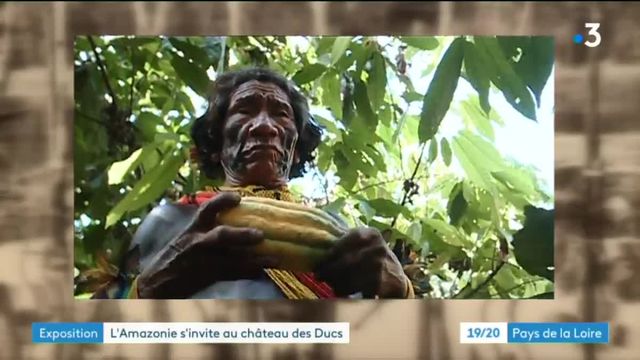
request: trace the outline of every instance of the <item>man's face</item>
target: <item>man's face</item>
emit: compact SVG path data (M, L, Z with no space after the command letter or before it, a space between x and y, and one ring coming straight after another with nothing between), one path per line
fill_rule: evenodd
M298 135L294 120L294 113L288 96L281 88L274 84L254 80L241 84L231 95L227 116L223 129L223 142L221 160L225 173L227 183L231 185L259 185L271 187L286 184L291 166L296 157L295 150Z

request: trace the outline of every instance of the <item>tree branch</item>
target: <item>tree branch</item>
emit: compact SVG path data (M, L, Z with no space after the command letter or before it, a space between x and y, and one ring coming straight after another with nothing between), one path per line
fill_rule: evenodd
M395 137L398 143L399 150L400 164L400 168L402 173L403 179L404 177L403 156L402 145L399 134L405 118L409 109L410 104L408 103L398 123L396 112L396 108L399 108L394 100L393 96L390 96L391 106L392 110L391 115L392 113L393 122L397 127L396 133L394 133L394 137ZM389 94L393 94L390 87L389 83L387 83L387 89Z
M108 93L111 97L114 105L117 107L115 94L110 84L106 69L97 51L97 47L94 40L91 36L86 36L91 46L93 52L96 58L96 60L99 70L100 70Z
M529 280L517 285L510 288L504 291L498 291L499 293L509 295L509 293L517 289L526 285L532 284L543 281L543 279L536 279L532 280Z
M471 290L469 294L467 294L464 298L466 299L470 298L474 295L481 289L489 283L497 274L500 270L505 264L505 262L501 260L500 262L490 275L479 285L475 288ZM466 286L462 289L455 295L451 298L458 298L464 291L468 286Z
M129 118L132 114L133 110L133 99L134 87L136 71L133 60L133 51L130 47L129 49L130 53L130 60L132 68L131 79L130 93L129 106Z
M409 182L413 183L416 177L417 172L419 168L423 157L424 151L427 142L424 142L421 147L419 157L412 174L409 180ZM400 206L404 206L409 199L409 193L412 189L406 185L404 189L404 194ZM390 228L394 227L397 221L399 214L397 214L392 221Z
M325 205L330 203L330 199L329 201L328 186L328 179L324 178L324 182L323 180L323 176L320 175L319 167L315 166L314 167L314 173L313 177L323 186Z
M469 281L463 288L458 291L455 295L451 296L452 299L456 299L466 290L471 286L471 281Z
M397 178L384 181L371 184L367 185L355 190L351 191L352 195L363 191L373 187L389 184L390 183L404 180L404 177L400 177L402 178ZM422 176L419 176L415 178L416 180L421 179L423 179L427 177L426 175Z

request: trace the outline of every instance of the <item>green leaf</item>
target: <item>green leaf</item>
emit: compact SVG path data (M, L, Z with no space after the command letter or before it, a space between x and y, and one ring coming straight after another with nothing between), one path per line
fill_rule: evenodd
M109 167L108 174L108 184L111 185L119 184L123 181L124 177L132 171L136 167L140 160L140 156L142 152L142 147L132 153L127 159L121 161L115 162Z
M192 44L185 38L172 37L168 39L172 45L178 50L184 54L185 58L193 60L193 62L206 69L211 65L213 59L210 59L206 51L200 47L196 46Z
M178 106L183 110L190 114L194 115L195 113L195 109L191 100L191 99L186 93L182 92L178 92L175 96L175 102L176 110ZM178 122L184 120L180 118Z
M369 73L369 77L367 85L367 89L371 103L372 109L377 112L383 103L386 90L386 86L387 82L386 75L385 62L383 56L377 52L373 54L371 63L372 67Z
M514 253L517 261L528 273L544 277L551 281L554 281L554 272L550 268L554 266L554 210L548 210L529 206L525 208L525 223L523 228L515 234L513 238Z
M520 170L516 169L505 169L505 170L493 172L491 174L495 179L499 181L506 186L510 190L518 192L528 196L534 195L536 192L535 184L534 180L524 172Z
M458 81L460 74L463 57L463 48L464 40L458 37L449 47L445 53L435 72L433 79L424 98L419 129L419 134L420 142L423 143L432 138L436 133L440 125L450 106Z
M541 100L540 100L542 91L548 80L554 65L554 38L547 36L536 36L533 37L529 48L525 50L524 56L521 61L515 67L516 71L527 84L534 94L539 108Z
M396 143L401 132L407 132L405 131L407 130L403 131L405 124L407 120L411 115L410 115L406 112L404 112L400 118L398 122L398 124L393 134L392 139L392 144L396 144Z
M505 56L512 64L518 61L519 57L520 59L523 54L521 52L524 48L528 46L530 38L529 36L497 36L497 41Z
M417 244L421 244L422 242L422 226L421 222L418 221L414 221L409 227L407 230L407 236L411 239Z
M410 46L423 50L433 50L437 48L439 44L438 40L434 37L420 36L401 36L400 39L401 41Z
M363 154L369 161L373 161L373 164L376 169L381 172L385 172L387 165L387 160L372 144L367 144L360 148ZM372 137L372 141L379 141L373 137Z
M375 210L371 207L367 201L360 201L358 205L358 208L367 220L367 224L375 215Z
M160 142L167 141L174 142L178 142L181 140L179 134L173 133L161 132L157 132L154 138L154 141L159 143Z
M433 163L433 161L437 158L438 150L438 143L436 139L434 138L433 137L430 141L429 152L428 159L429 163Z
M445 243L457 247L464 247L468 244L465 238L459 233L457 229L444 221L437 219L427 219L424 221L429 227L433 228Z
M146 50L150 52L149 53L154 55L158 52L162 45L162 41L159 38L155 37L150 38L154 41L152 41L148 42L141 46L141 47Z
M341 150L346 159L349 169L344 170L347 171L356 171L356 170L369 177L376 177L379 171L381 171L379 167L374 166L375 161L367 152L367 147L360 144L361 139L356 135L361 132L354 132L343 138L345 142L343 145Z
M440 146L441 144L441 150L442 158L446 166L449 166L451 163L452 152L448 141L446 138L442 138L441 141Z
M523 282L521 278L513 271L514 267L512 266L503 266L494 277L494 280L497 285L498 289L505 291L514 288L519 285ZM495 251L495 247L491 250Z
M554 38L546 36L499 36L498 42L518 76L522 79L533 93L539 108L540 100L541 93L551 73L554 62ZM519 56L518 61L513 58Z
M201 96L206 97L209 86L209 79L206 71L194 63L190 62L186 59L177 55L174 55L171 60L171 64L175 70L176 73L185 83L189 87Z
M206 52L207 56L215 70L220 73L224 71L224 69L219 67L222 65L224 68L224 60L222 57L223 48L226 46L226 38L221 36L208 36L203 38L201 37L197 37L201 44L196 44L196 46L201 47Z
M494 122L501 126L504 126L505 124L504 119L498 113L495 109L492 109L489 114L489 119Z
M341 88L340 78L338 73L332 70L331 70L324 73L320 81L320 85L322 88L322 101L331 111L335 119L342 120L342 111Z
M430 264L428 268L429 272L431 272L440 271L444 266L450 260L452 256L452 254L448 252L444 252L446 253L441 253L437 255L436 259Z
M323 128L329 132L338 136L340 135L340 131L334 121L327 119L322 116L317 114L313 114L314 119L318 121L318 122Z
M478 200L479 199L476 193L476 188L474 188L468 181L464 182L463 180L463 187L462 189L464 197L468 202L473 202Z
M318 153L317 161L317 165L322 174L325 174L329 168L331 161L333 153L327 144L320 142L320 143L317 149Z
M353 87L350 82L346 82L346 85L344 89L342 103L342 121L345 125L349 125L352 121L355 115Z
M137 117L135 122L135 126L140 132L145 142L153 141L156 133L156 127L162 123L162 119L158 116L152 113L148 112L141 112Z
M144 72L144 66L147 61L147 57L150 55L146 50L136 50L133 52L132 65L133 69L138 72Z
M480 54L475 44L465 41L464 46L464 65L468 79L472 86L477 92L479 96L480 104L485 113L489 113L491 109L489 102L490 77L491 71L486 68L493 65L490 63L483 62Z
M365 121L367 127L371 129L375 129L377 124L377 118L370 105L369 97L367 93L367 89L364 83L360 80L354 80L354 98L356 109L358 113Z
M384 106L379 110L378 117L380 123L387 127L391 126L392 118L393 118L392 109L388 104L384 104ZM389 135L390 135L388 140L390 141L391 139L391 132L390 130Z
M526 117L535 121L536 117L535 103L525 83L518 75L500 47L495 37L475 37L474 41L485 64L488 64L487 69L492 68L493 72L490 80L502 91L505 98L512 106Z
M322 208L324 210L335 214L339 214L343 209L346 202L346 198L341 197L326 205Z
M530 299L554 299L555 297L554 292L546 292L527 298Z
M105 228L108 228L118 222L125 213L139 209L157 199L171 184L177 173L179 168L183 165L185 160L182 152L177 152L168 156L156 167L147 172L136 184L133 189L108 213Z
M454 137L452 145L455 155L468 177L468 179L480 187L489 191L495 194L495 187L493 186L491 172L504 170L505 165L501 155L495 148L493 144L474 134L464 129L458 136Z
M399 231L395 228L390 228L388 224L380 222L376 220L371 220L368 225L368 226L373 227L377 229L381 232L387 231L391 231L391 233L389 237L390 242L392 242L399 239L405 240L407 239L407 235Z
M371 207L376 210L376 215L383 217L391 218L401 214L408 219L412 218L411 214L407 208L396 203L388 199L380 198L375 199L367 201Z
M495 141L495 136L494 131L491 123L487 115L483 111L477 104L476 99L469 99L464 101L460 104L462 112L463 120L465 120L465 123L470 124L479 131L479 132L490 140Z
M331 51L332 47L333 44L336 38L335 37L327 36L323 36L318 39L316 48L316 52L320 58L321 55L327 54Z
M295 74L292 79L299 85L302 85L310 82L316 79L322 75L327 69L327 67L319 63L313 63L315 64L310 64L304 67Z
M336 144L334 147L334 152L333 161L336 167L337 171L336 175L341 178L339 184L347 191L351 190L356 183L358 178L357 170L353 168L348 159L345 155L340 145Z
M342 37L336 37L332 47L331 58L331 65L334 65L343 55L349 46L351 42L351 37L344 36Z
M423 100L424 96L424 95L421 94L414 91L406 91L402 96L405 101L409 103Z
M472 267L475 272L490 271L495 267L494 260L496 253L497 243L497 239L490 237L481 242L477 248L475 254L472 258ZM498 275L503 275L499 273Z
M368 43L368 41L363 42L369 45L364 45L357 42L352 42L348 48L351 52L350 56L342 58L339 62L335 65L336 69L346 70L351 64L355 62L355 67L354 78L361 78L361 74L364 67L367 63L371 57L374 51L375 47L372 43ZM348 60L343 62L343 60ZM344 64L341 64L342 61Z
M449 196L448 208L447 210L450 220L450 225L457 225L465 213L468 207L468 203L464 196L463 190L463 181L454 186Z

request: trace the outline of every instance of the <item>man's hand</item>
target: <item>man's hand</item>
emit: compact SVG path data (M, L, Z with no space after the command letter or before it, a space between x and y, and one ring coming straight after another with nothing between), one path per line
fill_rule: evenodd
M408 290L408 282L402 267L397 258L386 244L382 236L378 230L371 228L358 228L350 231L336 243L329 253L325 261L316 268L316 275L320 280L325 281L332 286L337 296L347 296L361 291L365 298L372 298L376 296L383 298L404 298Z
M277 266L275 259L255 255L250 252L250 248L264 240L262 232L256 229L231 227L217 224L217 213L238 206L241 197L233 193L221 193L201 206L193 221L184 232L166 246L138 278L137 285L140 298L184 298L216 281L252 278L262 274L262 268Z

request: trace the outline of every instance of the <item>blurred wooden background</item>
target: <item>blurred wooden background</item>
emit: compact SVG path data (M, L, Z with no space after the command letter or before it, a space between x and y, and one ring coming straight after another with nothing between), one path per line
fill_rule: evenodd
M382 3L317 2L313 3L171 3L5 3L0 4L0 215L0 358L13 359L171 358L382 359L637 359L640 352L640 281L640 144L640 4L626 3ZM556 37L556 232L557 299L552 301L403 301L308 303L181 301L80 302L72 300L72 221L73 87L72 48L74 35L93 34L276 34L453 34L552 35ZM31 344L30 326L32 321L350 321L351 345L232 346L228 345L38 346ZM458 344L458 321L611 321L611 344L606 346L570 345L531 346ZM584 31L584 22L601 22L602 44L594 49L572 43L573 34Z

